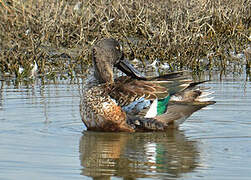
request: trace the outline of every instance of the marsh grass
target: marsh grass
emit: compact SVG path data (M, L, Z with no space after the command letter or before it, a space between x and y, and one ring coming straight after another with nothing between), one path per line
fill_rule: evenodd
M250 64L249 59L232 58L231 51L235 54L242 53L250 45L251 29L251 0L185 0L143 0L135 1L129 0L117 1L107 0L63 1L50 0L46 1L40 0L0 0L0 71L17 77L20 76L18 71L21 66L26 70L28 77L31 65L36 60L39 68L39 74L53 76L58 73L65 74L70 77L80 74L84 74L85 70L91 62L90 53L91 46L98 40L105 37L113 37L123 42L125 52L129 59L137 58L144 64L156 60L168 63L171 71L183 69L191 69L195 71L208 70L227 70L230 64Z

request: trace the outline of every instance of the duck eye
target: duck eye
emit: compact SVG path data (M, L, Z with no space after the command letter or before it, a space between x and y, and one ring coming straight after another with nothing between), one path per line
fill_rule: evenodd
M120 50L120 46L118 46L114 47L118 50Z

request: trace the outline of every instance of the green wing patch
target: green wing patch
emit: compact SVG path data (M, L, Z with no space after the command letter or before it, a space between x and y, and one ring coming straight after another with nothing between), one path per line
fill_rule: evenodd
M157 115L160 115L166 112L167 106L170 99L170 95L165 98L160 100L158 100L157 109Z

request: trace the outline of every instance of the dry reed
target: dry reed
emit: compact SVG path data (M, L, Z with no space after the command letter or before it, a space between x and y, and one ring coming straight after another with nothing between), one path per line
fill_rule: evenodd
M235 64L243 64L242 60L233 58L233 54L241 53L250 46L251 28L251 0L185 0L141 0L137 1L129 0L118 1L112 0L61 1L53 0L44 1L40 0L0 0L0 71L4 74L13 74L17 77L20 66L28 70L27 75L34 60L37 62L40 74L52 75L63 72L72 77L78 74L82 74L90 62L90 47L99 39L106 37L113 37L123 42L125 52L129 59L139 58L143 63L156 60L169 63L170 71L184 69L200 70L211 69L227 70L229 62ZM246 58L248 65L250 59Z

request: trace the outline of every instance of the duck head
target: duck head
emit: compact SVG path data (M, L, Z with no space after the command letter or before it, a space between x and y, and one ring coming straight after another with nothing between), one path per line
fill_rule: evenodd
M93 47L92 54L92 58L94 69L94 75L97 80L101 83L112 83L114 82L113 75L113 68L115 67L119 69L127 75L133 77L137 79L144 79L144 76L131 65L128 60L125 59L122 47L119 42L114 39L110 38L108 39L104 39L100 41Z

